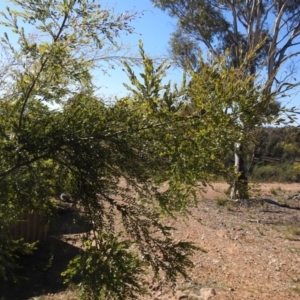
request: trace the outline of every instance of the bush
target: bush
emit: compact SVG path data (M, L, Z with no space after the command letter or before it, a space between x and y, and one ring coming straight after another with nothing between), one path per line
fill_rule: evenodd
M261 166L255 167L251 175L251 180L261 182L281 182L283 183L288 182L286 183L295 182L300 182L300 169L298 164L284 163L286 164L272 164Z
M15 270L19 267L17 260L21 254L30 254L34 251L35 247L35 243L24 243L23 239L15 240L1 231L0 242L0 282L0 286L5 282L11 282L11 281L16 283L19 279L15 274Z
M111 234L103 234L97 240L102 242L95 245L89 240L84 243L85 249L82 255L77 256L69 262L68 269L61 274L65 277L65 283L69 282L75 277L79 277L81 282L80 286L82 299L94 300L103 299L138 299L139 295L145 294L146 289L142 286L146 283L141 279L141 275L144 273L143 268L145 264L135 253L128 249L134 245L128 241L119 241L120 235L114 236Z

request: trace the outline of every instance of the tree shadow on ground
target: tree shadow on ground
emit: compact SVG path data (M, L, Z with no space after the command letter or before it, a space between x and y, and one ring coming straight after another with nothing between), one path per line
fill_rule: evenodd
M81 249L60 240L54 237L52 237L38 247L38 249L31 255L25 255L21 256L18 262L21 268L16 271L16 275L21 279L17 283L9 282L4 282L0 283L0 300L26 300L34 297L51 293L57 293L66 289L66 286L63 282L61 274L66 268L69 261L75 256L80 253Z
M48 239L44 242L40 242L32 255L21 255L17 261L20 267L14 274L20 278L18 283L7 281L0 281L0 300L24 300L31 299L38 296L56 293L66 290L67 286L63 282L61 274L67 267L70 260L82 251L79 247L63 241L64 234L70 235L82 233L90 230L90 224L77 212L73 210L65 210L60 212L51 225L51 231Z

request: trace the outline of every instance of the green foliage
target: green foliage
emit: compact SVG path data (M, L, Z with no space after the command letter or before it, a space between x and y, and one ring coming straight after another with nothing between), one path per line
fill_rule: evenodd
M243 68L237 69L232 66L228 66L228 60L227 55L221 56L206 63L201 56L199 61L200 71L196 72L190 69L191 80L189 92L190 100L190 109L193 113L194 111L203 112L202 119L202 130L206 129L207 136L215 142L215 146L220 145L225 152L218 154L222 156L223 162L228 166L225 160L229 153L233 154L236 142L246 148L254 142L253 130L259 125L272 120L275 116L270 114L266 108L273 102L272 97L263 94L260 86L256 84L256 76L246 74ZM225 167L214 170L215 174L224 176L231 184L240 175L240 170L234 172L232 168L223 168ZM245 154L240 150L237 154L242 157ZM206 140L207 144L214 142ZM253 56L249 53L249 60ZM264 112L258 114L257 111ZM216 126L219 130L215 131ZM247 65L247 61L245 61L245 66Z
M287 161L292 161L299 157L300 157L299 147L300 145L300 132L298 127L287 126L283 127L274 128L270 127L266 128L262 127L257 128L254 135L256 141L255 154L257 158L261 158L263 160L264 158L272 160L272 159L277 160L282 162Z
M240 67L249 52L255 51L255 56L247 63L252 75L261 71L256 68L263 63L265 67L265 91L269 92L273 86L275 92L286 97L285 91L295 88L300 81L293 77L297 70L289 68L288 61L294 61L298 53L295 43L299 35L298 31L300 11L297 1L284 1L271 3L267 0L261 1L255 0L235 3L222 1L192 0L152 0L155 6L165 11L177 20L177 27L171 38L170 44L172 56L182 67L192 66L198 71L200 66L195 59L195 50L205 47L214 58L230 49L231 61L236 68ZM283 78L279 75L284 67L289 76ZM238 48L243 49L242 61L238 54ZM287 28L277 25L285 23ZM280 41L277 36L285 36Z
M174 229L162 224L161 214L187 213L189 205L196 203L195 184L200 177L204 183L208 178L218 152L195 155L194 150L203 145L200 137L193 139L194 128L200 125L198 116L185 117L180 113L185 89L162 84L165 73L165 63L156 68L140 47L145 66L143 75L144 85L130 77L137 94L118 100L109 107L93 91L91 69L97 65L97 52L104 46L105 39L113 43L119 31L131 32L126 14L114 17L91 1L51 0L14 1L19 10L6 9L1 22L17 35L18 44L11 43L5 33L1 44L14 63L9 60L3 62L6 77L2 77L3 88L0 100L0 200L1 229L9 230L23 212L37 211L47 216L53 207L53 201L64 191L71 193L74 203L81 208L93 228L83 238L83 244L87 246L82 257L74 258L65 274L70 278L76 273L81 273L82 288L90 297L107 295L111 297L130 298L143 292L142 283L138 279L145 264L152 266L155 275L164 273L167 280L175 282L177 274L187 275L187 268L192 266L190 257L197 249L191 242L173 242L171 233ZM15 249L13 243L7 243L1 258L7 268L1 276L6 276L13 264ZM22 22L28 24L35 30L37 37L31 36L21 27ZM112 268L105 278L98 271L102 268ZM53 109L52 103L57 103L57 109ZM127 71L133 73L126 64ZM122 239L117 235L122 231ZM87 241L93 241L92 247Z
M77 256L70 261L68 268L62 275L66 278L65 283L70 282L73 277L78 276L81 281L80 286L82 299L138 299L139 295L144 294L147 290L142 286L146 283L142 281L141 276L144 272L144 262L138 258L137 254L133 253L130 247L134 246L130 241L119 241L120 236L115 236L112 234L100 234L97 246L93 246L89 240L84 243L84 251L81 255Z
M82 299L137 299L148 291L145 290L146 281L142 279L145 272L145 267L151 265L155 272L155 278L160 270L167 270L166 275L166 280L172 280L174 283L178 273L181 273L184 277L188 277L183 266L193 267L191 261L187 258L186 253L191 255L195 247L191 247L189 243L183 242L174 243L169 237L166 241L152 239L153 243L157 243L156 248L158 256L165 256L164 260L155 259L151 253L151 249L144 249L141 257L134 251L138 249L139 245L123 239L121 234L102 233L98 233L95 243L89 240L84 241L84 252L70 261L67 270L62 273L65 278L66 284L76 277L81 281L80 285L81 295ZM165 248L161 253L159 247Z
M267 1L261 1L257 0L235 3L221 1L193 0L151 0L154 4L178 20L176 30L172 36L170 43L172 56L176 63L186 70L192 69L194 73L206 78L205 84L213 85L213 94L208 90L206 99L213 102L228 100L223 105L226 112L231 116L236 115L234 123L239 122L240 130L232 141L235 145L234 153L236 174L235 179L228 178L232 185L231 198L248 198L248 172L246 168L247 146L242 140L247 141L255 126L260 126L264 123L277 122L295 122L297 110L295 107L288 109L280 105L279 100L300 84L295 75L297 71L288 67L288 61L294 64L298 52L295 46L295 42L298 36L300 10L294 2L286 1L271 4ZM221 71L217 68L214 72L207 72L206 63L210 65L221 58L226 58L226 65L222 64ZM209 53L205 61L195 59L197 52L205 47ZM217 89L214 83L220 77L225 83L219 82ZM235 90L236 94L228 88L223 86L229 84ZM282 23L286 24L288 29L278 25ZM280 41L277 36L285 36ZM278 118L281 112L285 117ZM221 94L223 87L225 95ZM228 90L232 97L228 97ZM282 77L281 74L289 74Z
M296 182L300 182L300 169L298 164L284 163L278 164L280 163L274 163L270 164L259 166L261 165L259 165L255 167L254 168L251 175L251 179L258 182L280 182L287 183Z
M125 85L131 94L108 106L94 92L91 71L97 64L97 51L105 45L105 39L113 43L119 31L131 32L127 22L129 17L120 16L114 17L90 0L78 1L69 0L53 1L30 0L26 2L14 1L20 6L18 11L8 10L2 24L11 28L19 38L18 49L4 36L2 44L5 49L18 63L6 69L8 79L0 99L0 200L1 227L9 228L20 213L35 210L47 215L52 208L52 201L65 191L70 193L75 204L82 210L92 227L83 237L84 253L72 260L64 274L69 281L76 275L80 277L83 297L96 298L131 299L144 292L142 277L146 266L151 266L156 279L162 274L174 284L178 275L187 276L192 263L190 259L197 249L192 242L176 242L171 238L175 229L165 225L161 219L162 215L173 217L188 213L191 205L197 205L199 184L206 185L216 172L221 175L230 173L226 167L223 159L237 139L245 140L250 137L242 133L241 121L251 124L262 122L267 116L258 117L252 105L257 105L256 109L263 109L267 101L253 84L254 78L228 67L225 56L209 65L200 60L203 66L201 73L189 72L192 80L187 86L184 75L181 87L164 84L168 63L163 62L157 66L145 53L141 42L140 52L144 68L139 76L135 75L128 62L124 63L131 85ZM40 35L33 42L18 24L19 19L30 24ZM52 102L58 103L58 110L51 107Z
M273 120L275 114L269 114L268 108L273 99L271 96L263 94L260 86L257 81L257 76L247 74L247 67L248 62L246 59L240 69L229 66L230 56L228 52L209 62L205 62L201 56L199 60L199 71L189 70L192 77L191 84L191 92L192 105L199 109L201 107L210 112L214 110L217 115L215 119L222 119L226 118L226 122L233 126L233 130L243 131L234 141L240 140L242 133L245 139L248 139L247 133L250 134L249 130ZM248 61L253 57L254 53L247 53ZM248 127L246 132L244 127Z
M7 232L1 227L0 236L0 288L4 281L12 281L15 283L20 279L15 275L14 271L20 267L17 261L20 255L27 254L31 254L35 249L35 244L24 243L23 240L15 240L11 238Z
M299 128L290 126L280 127L276 128L268 127L259 127L255 129L253 146L254 150L254 160L252 168L250 170L252 180L264 182L272 181L281 182L299 182L299 175L300 173L298 160L300 156L299 149L300 142L299 135Z
M145 57L143 52L141 52L145 67L144 72L141 76L143 83L139 83L137 77L126 63L126 69L133 86L128 88L133 94L133 99L125 99L117 105L126 105L130 108L140 105L141 109L131 111L130 116L132 124L135 117L139 120L145 120L152 114L152 122L151 129L144 127L143 133L143 139L151 137L148 133L152 132L151 140L145 145L149 153L159 150L161 158L156 161L165 166L170 166L170 171L157 173L152 175L160 184L167 180L173 188L178 187L178 191L193 191L193 184L199 181L206 183L215 174L223 175L233 172L225 168L223 158L233 147L233 140L241 129L241 125L236 117L241 118L241 113L233 110L234 106L238 101L238 97L243 97L243 92L245 92L243 104L248 107L254 102L264 102L263 97L257 100L258 92L255 88L249 89L252 77L245 77L243 72L235 75L234 69L226 70L226 58L214 61L211 65L205 63L199 58L203 64L203 73L197 73L190 70L191 80L190 85L183 84L179 90L176 86L173 92L170 91L170 85L158 85L157 78L168 67L164 62L158 67L154 69L153 62ZM162 205L169 197L169 190L166 195L160 195L159 200ZM153 78L152 91L149 87L150 82L147 78ZM244 117L254 118L252 114L245 112ZM238 77L239 89L234 88ZM185 186L177 184L184 179ZM232 110L232 114L227 113L227 110ZM206 100L211 98L211 102ZM250 100L252 90L253 94ZM186 189L187 185L191 186Z
M160 8L168 12L170 15L179 19L177 31L174 34L171 43L172 49L175 59L182 57L190 53L185 52L190 49L189 45L194 44L198 45L200 40L211 50L210 46L216 38L223 44L223 38L225 41L228 30L229 32L230 25L223 15L221 9L218 8L218 1L213 5L204 0L178 0L174 1L158 0L152 0L153 3ZM183 39L184 34L185 35L190 37L187 39ZM223 9L228 9L227 5L223 5ZM181 46L179 42L183 42ZM192 60L187 56L188 60Z

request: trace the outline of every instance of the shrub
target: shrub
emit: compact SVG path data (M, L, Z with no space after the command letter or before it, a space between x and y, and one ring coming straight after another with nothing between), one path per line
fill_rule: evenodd
M139 295L145 294L144 281L140 278L144 272L143 268L146 263L139 259L137 254L128 249L134 245L128 241L119 241L120 235L115 236L112 234L102 234L98 239L98 243L94 246L89 239L84 244L84 250L82 254L77 256L70 261L67 270L62 273L65 278L65 283L69 282L75 277L79 277L81 282L80 287L82 299L92 300L105 299L114 299L118 300L125 299L138 299Z
M281 164L271 164L260 166L256 166L253 170L252 174L251 175L251 180L261 182L300 182L300 174L299 165L295 163L294 164L288 163L283 163Z

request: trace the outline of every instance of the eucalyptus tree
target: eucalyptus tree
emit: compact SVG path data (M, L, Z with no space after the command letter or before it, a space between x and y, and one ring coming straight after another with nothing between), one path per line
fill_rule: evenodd
M172 55L177 64L185 68L192 67L196 70L199 66L197 59L197 52L207 50L214 59L228 49L232 64L237 68L243 66L250 75L259 74L263 82L263 93L272 94L274 101L269 102L270 107L265 109L273 112L275 117L278 113L279 107L278 99L293 91L299 84L297 77L297 57L299 53L300 17L300 7L298 2L289 0L279 1L257 0L237 1L227 0L223 1L189 0L151 0L156 6L166 11L172 16L178 19L177 28L170 41ZM238 141L235 151L236 167L241 173L241 178L248 178L244 166L244 157L241 145ZM245 64L245 57L254 51L255 55ZM248 125L244 123L244 130L247 130ZM241 49L245 55L239 55Z
M175 58L191 53L196 49L204 49L203 46L214 56L226 49L231 49L234 53L239 45L242 47L245 53L255 49L256 53L251 66L252 75L256 71L255 67L258 62L262 60L266 61L267 76L266 85L266 89L274 85L278 91L281 91L292 88L299 84L292 77L296 69L295 59L299 53L300 18L300 9L297 1L286 0L282 1L253 0L245 1L235 1L177 0L173 1L165 0L151 0L155 5L165 10L172 16L178 18L177 29L171 40L171 47ZM292 69L286 69L287 73L281 77L280 69L287 63L292 63Z

